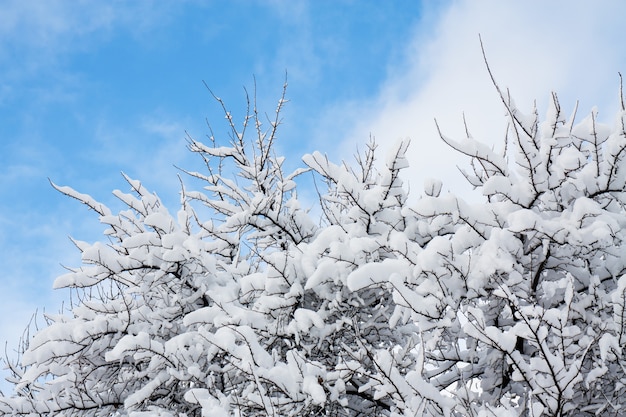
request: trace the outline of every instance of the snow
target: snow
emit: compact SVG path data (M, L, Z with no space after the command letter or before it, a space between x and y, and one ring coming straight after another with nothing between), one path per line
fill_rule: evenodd
M144 224L153 228L156 230L161 231L166 233L171 231L173 227L173 220L171 216L166 212L155 212L157 213L152 213L145 217Z
M155 342L152 341L150 335L146 332L141 332L136 335L127 335L121 338L117 343L114 348L105 355L105 359L108 361L113 361L122 360L126 355L133 354L137 351L142 350L149 350L158 353L163 353L163 347Z
M76 191L70 187L66 186L59 186L53 183L52 184L53 187L60 192L70 197L74 198L94 210L98 213L103 216L107 216L111 214L111 211L103 204L98 202L89 195L87 194L80 193Z
M509 195L511 191L511 183L509 178L504 176L493 176L488 179L482 186L482 191L483 195L487 196L496 194L500 194Z
M303 378L302 387L303 392L310 395L314 404L323 405L326 401L326 394L323 388L318 382L318 378L314 375L310 375Z
M432 197L438 197L440 194L443 184L441 180L432 178L428 178L424 180L424 185L423 187L426 195Z
M352 291L358 291L370 286L379 284L390 280L395 275L401 275L406 271L405 264L402 260L386 259L379 263L373 263L367 264L356 270L349 275L347 279L347 286Z
M314 326L320 329L324 328L324 322L317 312L308 309L298 308L293 313L295 322L297 327L297 330L301 332L308 332L310 328Z

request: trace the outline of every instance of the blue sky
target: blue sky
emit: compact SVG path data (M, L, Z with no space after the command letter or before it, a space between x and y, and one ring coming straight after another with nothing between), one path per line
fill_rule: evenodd
M139 1L0 0L0 260L4 272L0 277L0 337L11 349L36 308L56 313L67 294L51 291L53 279L64 271L60 264L79 266L80 257L67 236L85 240L99 239L102 230L94 213L54 191L47 180L72 187L116 208L111 190L125 187L120 171L140 180L173 206L178 198L177 166L196 168L196 160L185 150L185 130L198 139L207 134L206 118L219 133L225 119L203 84L204 80L238 117L245 106L243 86L252 90L255 77L260 107L272 112L288 72L288 99L279 146L295 167L303 153L319 150L338 160L348 157L373 134L382 148L399 138L411 137L409 178L412 191L419 194L424 177L442 177L446 190L464 186L454 165L463 163L438 140L433 121L436 116L447 135L461 136L463 111L475 137L495 144L504 131L503 110L483 64L477 35L481 33L492 69L501 84L510 88L520 107L529 109L535 98L540 109L545 108L551 89L557 91L567 112L579 98L581 115L597 104L602 119L610 123L617 109L619 71L626 72L625 24L626 3L619 1L544 1L510 2L479 0L433 1L280 1Z

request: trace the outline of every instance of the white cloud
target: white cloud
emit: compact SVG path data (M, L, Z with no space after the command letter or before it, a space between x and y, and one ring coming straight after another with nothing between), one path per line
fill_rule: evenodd
M462 116L464 112L473 137L498 145L505 128L504 110L484 65L478 35L482 36L490 66L501 87L508 87L521 110L530 110L535 98L541 112L546 107L551 90L559 93L563 109L569 113L573 108L576 99L581 99L580 117L594 105L598 105L605 120L611 120L616 111L619 85L618 71L626 71L626 50L620 45L626 34L626 28L621 21L626 12L626 3L616 1L596 3L577 1L542 2L538 1L510 2L464 0L455 2L440 14L434 31L427 33L417 30L414 38L407 48L407 59L384 85L379 96L366 103L338 105L330 112L328 118L347 118L352 128L345 134L344 155L352 153L355 143L360 143L372 133L383 147L399 138L411 137L412 141L410 152L412 188L420 193L423 178L430 176L442 178L446 189L455 188L462 180L454 165L467 163L462 158L453 158L453 153L439 140L433 120L437 119L446 135L458 138L464 134Z

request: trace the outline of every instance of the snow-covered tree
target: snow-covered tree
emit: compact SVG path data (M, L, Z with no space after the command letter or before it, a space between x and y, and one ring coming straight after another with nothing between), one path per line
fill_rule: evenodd
M463 173L477 193L471 201L443 192L440 181L428 180L420 197L410 201L401 181L409 141L399 141L384 161L377 162L376 143L370 142L354 164L335 163L319 152L303 156L304 168L285 173L283 158L276 155L276 142L284 93L273 116L266 119L249 100L245 119L238 124L224 107L231 134L228 141L211 138L207 145L189 137L189 148L206 162L206 172L186 172L204 185L199 192L182 186L180 207L174 215L136 180L126 177L132 193L113 192L127 208L116 214L91 197L67 187L54 187L90 207L107 227L107 240L91 244L75 241L85 264L56 279L55 286L74 290L71 314L47 315L47 325L26 341L19 363L9 363L15 392L0 398L0 412L6 415L59 416L559 416L626 415L626 264L626 194L626 105L622 104L613 128L598 123L596 110L580 122L564 117L555 94L545 119L520 113L507 93L499 90L511 124L499 152L469 137L459 140L441 138L471 161L471 169ZM298 175L314 175L319 193L319 209L303 208L296 193Z

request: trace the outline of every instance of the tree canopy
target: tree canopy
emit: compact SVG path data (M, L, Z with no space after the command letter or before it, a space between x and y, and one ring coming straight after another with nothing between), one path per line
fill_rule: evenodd
M73 288L74 299L70 314L47 315L47 325L25 342L19 361L9 364L15 391L0 397L0 414L30 416L516 416L623 416L626 403L626 250L621 247L626 239L626 108L622 102L614 126L600 125L595 110L580 121L565 116L554 94L545 118L520 112L507 93L499 90L510 124L500 150L494 150L469 136L458 140L440 136L455 151L467 156L470 168L463 173L474 188L475 198L467 202L436 180L428 180L420 197L409 200L402 179L409 141L399 141L381 162L374 141L352 163L334 162L320 152L304 155L302 168L285 173L284 158L275 153L285 91L271 117L259 112L253 96L242 121L233 120L222 101L231 137L203 143L190 137L188 147L206 163L204 172L186 172L204 185L196 190L182 184L179 210L173 213L138 181L124 176L132 192L114 194L126 207L117 214L91 197L67 187L54 187L95 211L106 228L106 239L93 243L73 241L82 254L83 265L56 279L55 288ZM320 201L312 210L297 198L299 175L314 175Z

